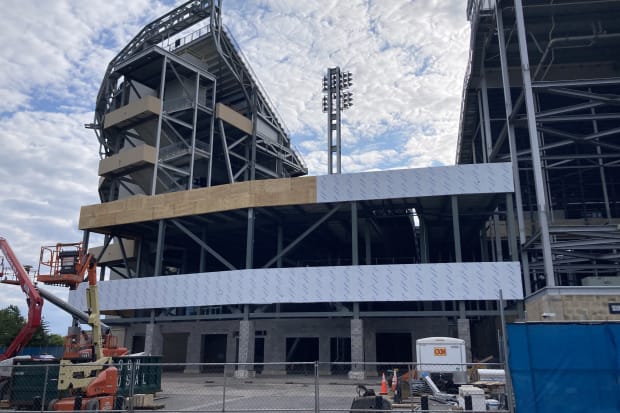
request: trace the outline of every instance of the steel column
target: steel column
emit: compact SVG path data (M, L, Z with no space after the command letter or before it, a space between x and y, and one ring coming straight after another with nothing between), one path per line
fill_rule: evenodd
M198 103L200 79L200 74L196 73L195 93L194 100L193 121L191 139L191 155L190 162L189 181L187 186L189 190L193 188L194 168L195 159L196 139L197 122L198 114Z
M606 177L604 169L604 163L600 155L602 154L601 147L598 143L599 139L598 138L594 140L597 144L596 147L597 155L599 155L597 162L599 166L599 171L601 179L602 191L603 196L605 204L606 217L609 223L611 219L611 213L608 194L607 188ZM597 120L595 118L592 122L594 135L599 133L598 124ZM596 113L595 109L591 107L591 112L594 116Z
M522 0L515 0L515 5L516 21L524 91L527 117L528 129L532 154L532 159L539 224L541 232L543 260L547 286L556 286L554 273L550 241L548 229L547 209L545 195L545 187L542 175L542 169L536 122L536 115L532 90L529 60L527 48L527 43L523 11Z
M455 256L455 262L462 262L461 239L459 219L458 200L456 195L452 195L451 198L452 222L453 230L453 236Z
M371 265L372 261L372 257L371 244L370 224L369 219L365 219L364 224L364 231L365 253L365 264L367 265Z
M481 69L481 74L479 96L481 96L482 109L483 113L483 123L482 128L484 131L485 158L485 162L489 162L489 156L491 155L493 147L492 140L492 134L490 122L490 118L488 96L488 92L486 79L486 75L484 65L484 59L483 61Z
M511 261L518 261L518 248L516 242L514 209L513 205L512 194L507 193L506 196L507 213L506 217L507 227L507 236L508 244L510 255Z
M158 234L157 239L156 254L154 271L154 275L158 276L162 275L163 257L164 246L165 236L166 222L163 220L159 220L158 225Z
M496 256L496 261L503 261L503 251L501 239L501 236L499 232L499 218L497 213L497 209L496 208L496 212L493 216L493 225L495 242Z
M283 247L283 241L284 237L283 232L283 226L280 224L278 224L277 231L277 250L278 258L276 262L277 269L282 267L282 254L281 254Z
M161 141L162 121L164 117L164 108L165 90L167 67L168 58L164 55L162 66L162 72L160 86L160 113L158 117L156 136L155 159L151 190L151 195L155 195L156 191L157 181L159 165L159 153L161 145Z
M232 170L229 153L229 149L227 145L227 141L224 127L222 119L218 120L220 134L223 148L224 156L225 163L230 183L234 183L235 181Z
M200 250L200 257L199 268L200 272L204 272L206 268L206 250L202 248ZM201 233L201 240L206 243L207 234L207 230L203 226Z
M352 251L352 265L359 265L359 258L358 235L359 237L358 230L358 217L357 204L354 200L351 204L351 231L352 241L351 245Z
M508 65L505 42L502 11L497 4L497 0L495 5L498 35L502 80L508 137L511 162L513 173L513 178L515 189L515 199L517 211L517 220L520 244L522 245L526 242L525 223L523 213L523 205L520 182L519 168L517 152L515 128L511 120L513 109L510 85Z
M252 136L251 141L250 164L250 180L256 180L256 159L257 131L258 115L257 94L257 90L254 88L252 92L252 100L251 104L252 110Z
M217 90L217 81L213 79L213 89L211 99L211 112L209 134L209 158L207 176L207 181L206 186L210 188L212 181L213 156L214 154L214 140L215 118L216 92Z
M250 269L253 268L254 242L255 218L255 213L254 208L248 208L247 217L247 228L246 251L246 269Z

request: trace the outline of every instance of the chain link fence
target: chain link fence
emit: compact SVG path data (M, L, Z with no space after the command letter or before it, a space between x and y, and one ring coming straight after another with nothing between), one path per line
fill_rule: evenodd
M411 363L365 364L307 362L303 363L217 364L212 363L190 364L153 363L153 357L128 357L114 360L117 375L112 375L114 382L95 386L92 381L97 377L102 380L101 370L90 373L83 362L62 367L59 361L47 360L16 360L12 366L5 366L0 369L0 410L41 412L49 410L112 410L132 413L139 410L165 412L315 412L422 411L434 412L458 410L468 412L509 409L503 366L498 364L473 365L424 365L424 372ZM91 393L87 394L77 387L90 385ZM67 380L75 382L75 386L68 386Z

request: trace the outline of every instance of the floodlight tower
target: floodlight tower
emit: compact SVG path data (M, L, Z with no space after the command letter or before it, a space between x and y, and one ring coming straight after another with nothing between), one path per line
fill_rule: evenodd
M328 174L334 174L334 163L333 158L335 152L336 155L336 169L335 173L341 174L341 112L349 108L353 105L352 92L345 90L352 86L352 76L351 72L342 72L338 66L334 68L329 68L323 79L323 112L327 113L328 127L327 126L328 138Z

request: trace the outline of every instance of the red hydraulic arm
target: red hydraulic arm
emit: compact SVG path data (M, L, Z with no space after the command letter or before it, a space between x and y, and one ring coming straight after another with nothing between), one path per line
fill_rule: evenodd
M17 355L22 348L27 344L41 324L41 320L43 300L34 286L27 273L14 254L6 239L0 237L0 250L8 262L21 288L27 296L28 309L28 317L26 325L23 327L4 353L0 355L0 361Z

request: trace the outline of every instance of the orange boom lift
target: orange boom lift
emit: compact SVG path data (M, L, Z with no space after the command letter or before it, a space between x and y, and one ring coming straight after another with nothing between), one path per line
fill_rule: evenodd
M0 354L0 361L16 356L29 341L41 324L41 317L43 304L43 300L30 279L29 275L20 263L5 238L0 237L0 251L3 256L0 260L0 282L10 284L20 285L23 292L27 295L28 313L28 318L26 323L11 343L3 354Z
M60 398L49 403L49 410L74 411L83 410L94 411L115 409L118 405L116 395L118 387L118 370L112 364L112 356L127 355L127 349L117 346L116 338L109 333L103 334L99 308L96 263L92 254L85 254L81 242L71 244L58 244L53 247L42 247L41 252L38 281L47 284L67 286L74 291L87 273L88 286L86 290L86 298L88 310L88 324L93 328L90 335L80 331L79 327L72 327L69 334L65 337L64 356L60 363L58 386ZM49 267L49 272L42 273L42 268Z

